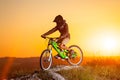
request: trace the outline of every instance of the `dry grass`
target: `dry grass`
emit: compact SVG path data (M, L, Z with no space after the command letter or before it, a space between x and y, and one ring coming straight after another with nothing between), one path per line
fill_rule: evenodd
M44 71L41 71L39 65L39 58L37 57L33 57L35 58L13 58L13 61L12 66L11 66L9 71L7 75L7 79L15 78L27 75L32 74L36 72L39 72L39 75L38 75L42 80L47 79L51 79L51 76L48 76L48 73ZM0 70L1 74L0 72L0 79L2 77L2 73L4 73L3 70L5 66L5 65L10 58L0 58L0 62L3 64L0 64Z
M79 69L75 69L64 71L64 70L57 72L59 73L63 76L68 80L120 80L120 57L85 57L81 65L84 69L78 68ZM11 78L19 77L25 75L31 74L35 72L35 71L39 71L40 75L38 76L43 80L48 80L46 79L50 80L51 78L52 77L48 75L47 72L41 71L39 67L39 59L38 57L36 58L13 58L14 60L11 67L9 72L8 73L8 79ZM0 78L3 70L3 67L4 69L6 63L9 58L0 58ZM52 67L55 67L57 65L70 65L65 61L64 61L53 59L53 63Z
M82 65L84 69L74 69L66 71L62 71L64 70L57 72L64 76L67 80L120 80L120 58L118 57L96 57L92 58L89 57L85 58L82 64Z

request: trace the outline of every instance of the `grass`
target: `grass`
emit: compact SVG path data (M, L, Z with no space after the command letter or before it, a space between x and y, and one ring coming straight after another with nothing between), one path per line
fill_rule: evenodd
M83 70L79 69L81 68L77 69L75 69L64 71L64 70L57 72L64 76L67 80L74 80L72 79L77 80L120 80L120 68L116 68L115 66L94 66L96 67L89 66L85 66L85 69Z
M60 74L68 80L120 80L120 57L85 57L81 65L84 69L79 68L68 70L62 70L58 72ZM52 80L52 77L45 71L41 71L39 67L39 58L37 57L33 58L12 58L13 60L12 66L10 68L8 74L7 72L7 77L8 79L13 78L14 78L26 75L31 74L37 71L38 72L39 72L38 76L43 80ZM4 70L3 70L6 65L6 64L10 58L0 58L0 78L2 74ZM53 61L53 67L55 67L57 65L69 65L68 63L64 61L58 60L53 59L54 63Z
M49 76L47 72L40 70L39 65L39 58L37 57L33 57L35 58L12 58L13 60L12 66L10 68L9 72L7 73L7 77L4 77L8 79L15 78L27 75L32 74L36 72L39 72L38 78L39 77L43 80L47 80L45 79L50 80L51 80L52 77L50 75ZM5 63L9 62L9 58L10 60L11 58L6 57L8 58L0 58L0 63L3 63L1 64L0 65L0 70L1 74L0 72L0 77L1 79L3 72L4 74L4 70L3 70L5 66L7 66Z
M120 58L117 62L116 57L115 59L110 57L108 58L102 58L104 57L100 58L100 57L98 58L93 58L89 60L85 60L82 65L82 67L85 69L77 68L79 69L74 69L66 71L63 70L58 72L59 73L64 76L67 80L74 80L72 79L77 80L120 80ZM87 57L86 59L88 59Z

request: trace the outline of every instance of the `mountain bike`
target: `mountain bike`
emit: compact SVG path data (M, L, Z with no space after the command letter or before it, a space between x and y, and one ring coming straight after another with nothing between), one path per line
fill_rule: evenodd
M74 65L80 65L83 59L83 53L80 47L76 45L72 45L68 47L72 50L73 50L74 53L71 54L68 50L64 50L60 49L59 44L57 42L58 37L57 39L57 37L51 38L53 37L46 37L46 39L49 39L47 47L47 49L45 49L42 53L40 57L40 68L43 70L47 70L51 67L53 58L52 53L52 48L56 50L57 52L61 57L63 59L67 60L69 64ZM69 59L65 59L66 55L68 58Z

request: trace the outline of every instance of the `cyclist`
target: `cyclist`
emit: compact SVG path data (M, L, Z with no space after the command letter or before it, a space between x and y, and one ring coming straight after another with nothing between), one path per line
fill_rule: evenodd
M44 38L48 35L53 33L58 30L60 33L60 37L58 39L57 43L59 43L60 50L61 49L65 49L71 52L72 50L71 51L68 47L64 46L69 42L70 38L70 34L68 29L68 25L61 15L57 15L59 16L56 16L53 22L56 22L56 26L47 32L40 36ZM55 58L59 58L60 56L58 53L55 57ZM67 56L66 55L65 59L69 58Z

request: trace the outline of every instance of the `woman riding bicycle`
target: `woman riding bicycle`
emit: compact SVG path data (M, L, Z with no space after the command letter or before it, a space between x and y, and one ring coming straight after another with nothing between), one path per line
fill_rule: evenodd
M40 36L43 38L44 38L48 35L53 33L58 30L60 32L60 36L57 42L58 43L59 43L60 50L61 49L65 49L69 51L71 53L72 53L72 49L71 51L68 47L64 46L69 42L70 38L70 35L67 23L66 22L61 15L57 15L59 16L56 16L53 22L56 22L57 25L53 28L47 32ZM55 58L59 58L60 56L58 53L55 57ZM67 56L66 55L65 59L69 58Z

